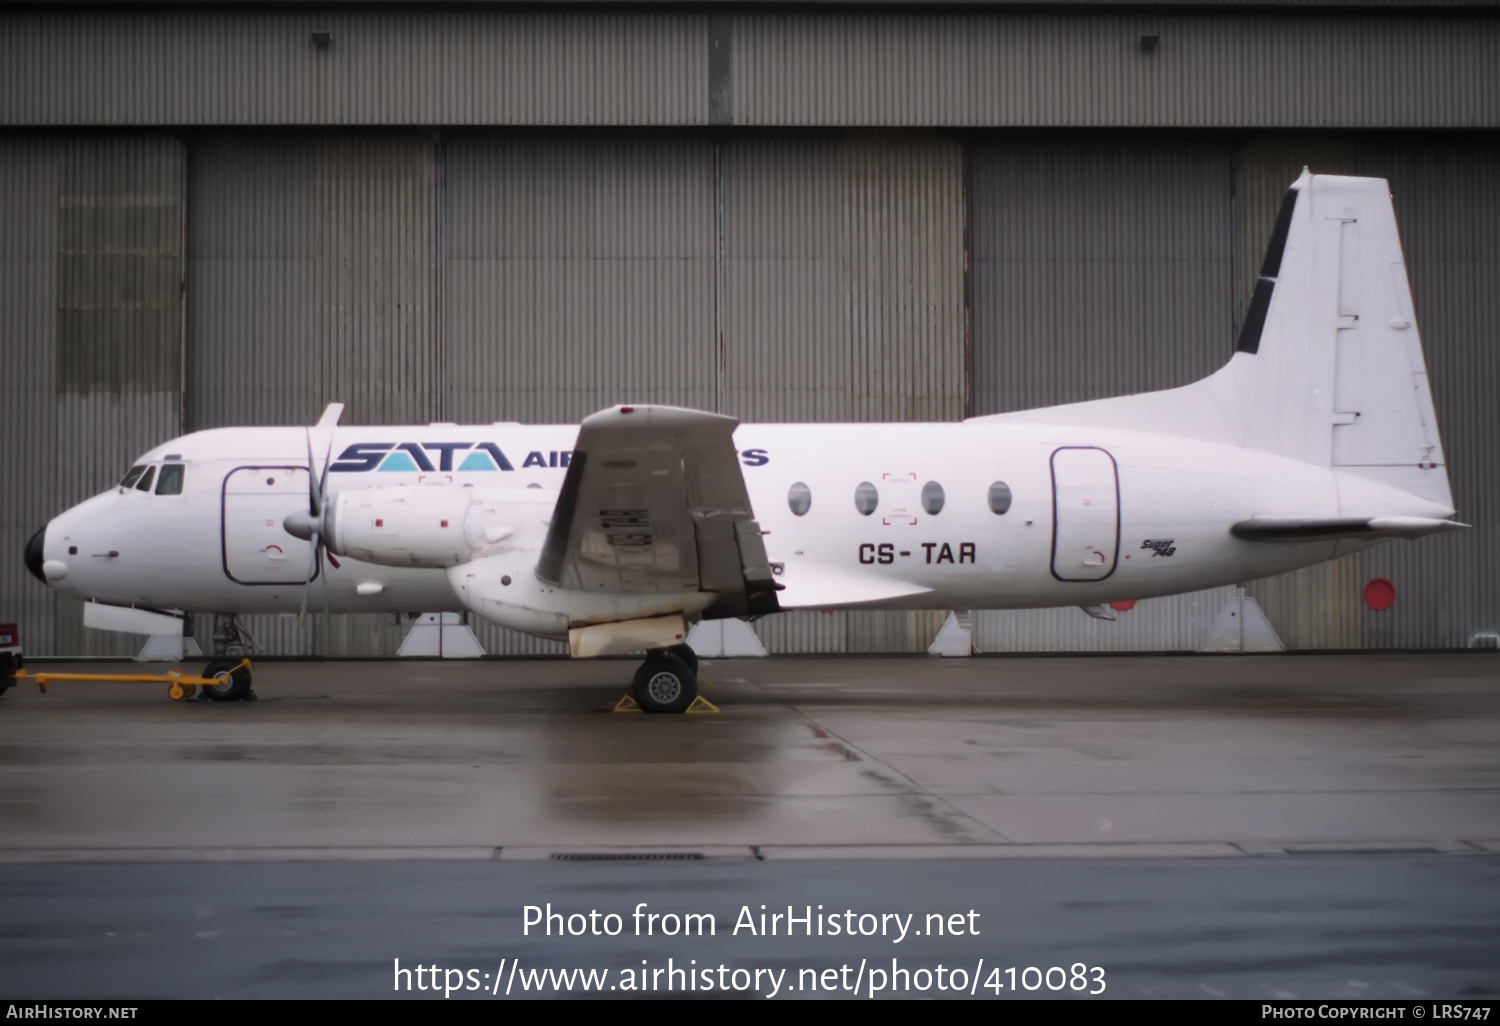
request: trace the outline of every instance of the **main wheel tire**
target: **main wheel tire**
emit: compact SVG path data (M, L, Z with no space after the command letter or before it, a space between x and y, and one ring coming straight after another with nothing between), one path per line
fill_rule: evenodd
M649 657L636 672L633 683L632 692L638 706L647 713L684 713L697 697L697 674L680 658L670 653Z
M685 644L671 647L667 650L668 654L676 657L682 660L695 675L699 672L699 657L692 648Z
M221 683L202 686L204 693L210 700L218 702L242 701L250 692L252 680L250 671L246 669L236 669L242 660L229 658L212 660L205 668L201 675L205 678L218 679Z

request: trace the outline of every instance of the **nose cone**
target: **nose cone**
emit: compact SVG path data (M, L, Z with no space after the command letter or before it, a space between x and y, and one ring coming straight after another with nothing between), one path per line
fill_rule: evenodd
M24 559L25 565L29 572L44 584L48 582L43 569L46 526L34 534L26 544Z

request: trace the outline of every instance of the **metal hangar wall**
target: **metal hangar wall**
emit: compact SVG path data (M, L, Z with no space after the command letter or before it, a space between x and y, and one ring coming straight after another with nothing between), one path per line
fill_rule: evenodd
M26 576L19 554L27 536L60 509L110 485L137 454L176 432L226 424L310 423L330 400L348 403L346 423L572 421L614 401L668 402L730 412L748 420L939 420L1185 384L1227 360L1281 192L1302 166L1391 178L1457 503L1470 529L1247 585L1289 648L1456 648L1500 629L1499 357L1489 339L1500 313L1500 17L1481 5L1258 3L1085 11L999 4L854 13L808 3L786 12L709 1L675 12L417 5L86 5L0 7L0 410L11 466L0 515L0 618L20 620L30 652L130 655L136 639L82 629L80 608ZM975 614L976 642L986 651L1191 651L1232 589L1147 601L1111 624L1070 609ZM755 625L772 652L922 652L942 621L939 613L787 613ZM251 632L272 653L393 654L404 630L386 617L251 618ZM549 653L561 647L476 624L490 653ZM1364 609L1359 588L1376 575L1395 582L1401 599L1385 614Z

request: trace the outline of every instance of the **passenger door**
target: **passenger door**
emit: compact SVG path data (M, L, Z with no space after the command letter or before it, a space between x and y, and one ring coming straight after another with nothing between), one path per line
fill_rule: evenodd
M287 533L281 523L290 512L306 509L308 498L308 473L305 467L275 466L271 467L239 467L225 477L222 498L222 529L223 561L226 574L239 583L255 585L280 584L302 585L306 580L312 556L311 544Z
M1052 553L1052 573L1058 580L1083 582L1104 580L1114 572L1118 559L1120 520L1118 479L1116 463L1108 451L1093 447L1066 447L1055 450L1051 459L1054 499L1054 527Z

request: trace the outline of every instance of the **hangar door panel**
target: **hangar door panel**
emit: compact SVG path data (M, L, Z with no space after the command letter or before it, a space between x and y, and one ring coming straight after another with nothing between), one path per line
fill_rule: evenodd
M289 535L282 526L284 518L292 512L306 509L308 498L308 481L306 467L241 467L226 476L222 498L223 559L226 575L242 584L304 584L312 558L311 543Z
M1054 525L1052 572L1060 581L1102 581L1113 573L1118 559L1119 517L1117 470L1114 459L1102 448L1058 448L1051 457L1054 499Z

